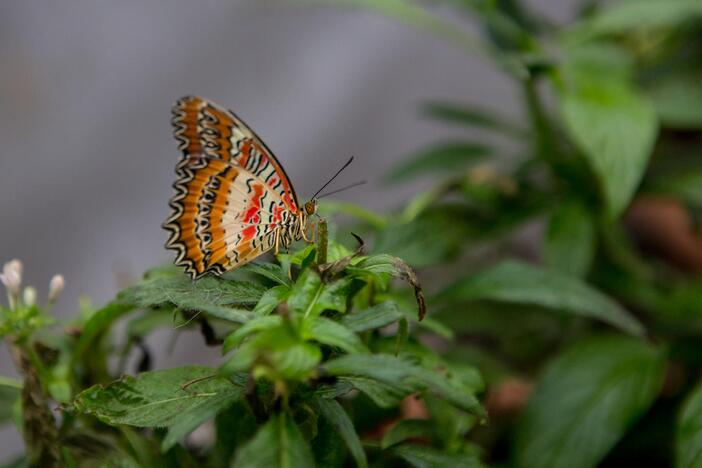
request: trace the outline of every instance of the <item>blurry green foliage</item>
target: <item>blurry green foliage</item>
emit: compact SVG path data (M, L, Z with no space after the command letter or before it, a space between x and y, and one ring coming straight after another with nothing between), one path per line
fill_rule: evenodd
M322 215L346 214L368 245L362 253L341 228L320 255L313 244L278 256L276 261L252 264L219 278L208 277L192 283L175 267L156 267L100 310L85 304L63 333L40 306L18 303L1 311L0 332L25 357L24 382L0 377L0 423L14 423L32 437L47 414L20 397L30 390L46 408L55 402L61 414L54 429L27 446L28 459L59 441L64 466L462 466L574 467L644 465L702 467L702 400L699 379L702 369L702 280L667 257L654 255L638 244L635 224L627 221L632 200L662 196L690 214L690 230L698 226L702 197L702 92L702 5L699 0L655 0L585 1L572 23L560 26L519 0L319 0L312 3L368 9L430 33L494 65L522 94L523 119L506 118L503 111L467 103L433 102L422 105L423 116L466 131L466 136L422 148L386 176L388 184L434 182L396 211L382 215L349 203L326 201L319 206ZM148 335L161 329L200 331L207 345L220 347L224 356L219 368L196 366L151 370ZM190 434L201 426L207 436ZM124 336L114 333L124 323Z

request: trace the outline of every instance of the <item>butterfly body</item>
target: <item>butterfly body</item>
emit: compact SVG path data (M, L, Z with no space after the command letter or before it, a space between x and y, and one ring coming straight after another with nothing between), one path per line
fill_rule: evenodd
M285 171L272 153L251 129L231 111L227 111L200 97L188 96L177 101L172 110L174 134L183 154L176 167L177 181L173 184L176 192L170 203L173 212L163 225L171 234L165 246L177 252L176 263L181 266L195 279L209 273L220 274L244 264L270 250L287 249L292 242L303 239L309 240L306 233L309 217L316 212L316 200L311 201L301 206Z

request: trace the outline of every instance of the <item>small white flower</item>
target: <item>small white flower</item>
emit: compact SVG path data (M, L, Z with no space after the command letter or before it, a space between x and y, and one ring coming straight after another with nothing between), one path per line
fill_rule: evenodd
M65 281L63 276L59 274L52 276L50 281L49 288L49 294L48 299L49 303L55 302L63 290L65 286Z
M22 274L22 262L16 259L14 259L4 264L2 273L0 273L0 280L7 290L10 308L13 309L16 303L20 293Z
M35 288L31 286L27 286L24 290L23 295L23 301L26 306L32 306L36 304L37 293L36 288Z

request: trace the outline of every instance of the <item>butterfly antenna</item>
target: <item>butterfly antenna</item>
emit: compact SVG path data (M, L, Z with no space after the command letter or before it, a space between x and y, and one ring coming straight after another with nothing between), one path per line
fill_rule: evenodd
M363 185L367 183L367 181L363 180L358 182L357 182L329 192L323 194L316 197L318 199L338 193L349 189L358 186Z
M312 197L310 198L315 199L319 193L331 183L344 169L350 165L354 158L353 156L326 182Z

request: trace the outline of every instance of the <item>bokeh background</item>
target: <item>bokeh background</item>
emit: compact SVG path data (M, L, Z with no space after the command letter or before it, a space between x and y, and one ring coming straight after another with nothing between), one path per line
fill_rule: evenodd
M149 267L172 258L163 246L167 234L159 226L167 215L177 153L169 124L171 102L185 94L199 94L237 111L261 136L281 160L302 198L313 193L351 154L358 159L337 184L368 178L370 184L339 196L372 209L390 209L410 194L414 187L388 188L379 181L383 174L411 151L447 135L448 130L423 119L416 108L427 98L484 104L515 117L517 97L505 76L478 59L432 37L367 12L274 1L198 1L97 2L86 0L61 1L1 1L0 7L0 262L19 257L25 264L26 283L36 285L44 295L51 275L62 272L68 283L55 312L61 318L75 311L81 294L103 304L123 285ZM157 353L155 366L216 359L194 341L181 336L173 353ZM566 22L574 13L575 0L530 0L533 10L555 22ZM0 432L0 461L20 451L20 437L10 428ZM5 348L0 351L0 374L15 375ZM161 334L152 345L165 347L168 336Z

